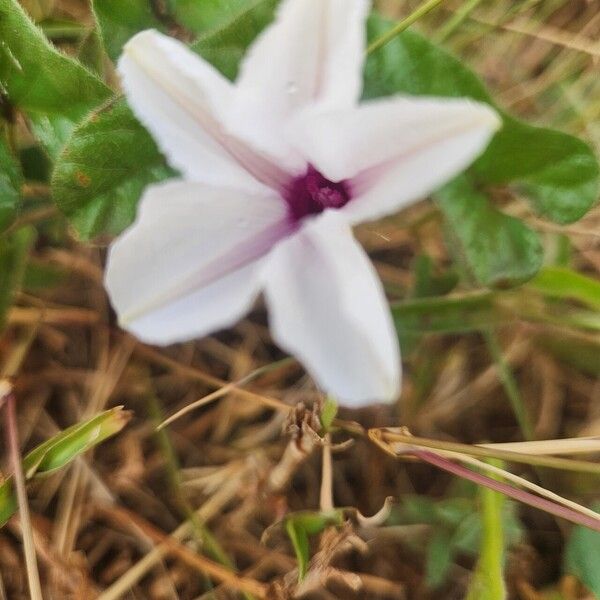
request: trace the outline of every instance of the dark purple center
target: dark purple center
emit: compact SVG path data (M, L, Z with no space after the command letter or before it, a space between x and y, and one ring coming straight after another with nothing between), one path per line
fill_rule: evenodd
M344 206L351 198L350 187L347 181L333 182L325 177L310 164L305 174L294 178L284 191L284 197L288 205L291 217L296 223L307 216L318 214L329 208L338 209Z

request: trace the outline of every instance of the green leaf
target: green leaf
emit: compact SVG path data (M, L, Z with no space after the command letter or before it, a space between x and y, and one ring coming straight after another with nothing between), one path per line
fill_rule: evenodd
M471 171L478 182L489 184L515 183L527 194L535 209L542 215L560 223L572 222L587 212L597 200L600 183L600 168L593 152L587 144L569 135L553 130L527 125L510 116L496 106L481 80L459 60L414 31L405 31L368 57L365 72L364 98L372 98L400 93L449 97L468 97L495 106L503 120L503 127L496 135L485 152L476 162ZM390 27L390 22L374 15L368 23L369 39L374 40Z
M35 232L33 228L26 227L20 229L8 236L0 237L0 331L4 328L6 320L6 315L8 310L12 304L15 293L21 285L29 251L35 239Z
M31 113L29 116L29 121L32 131L47 153L52 160L56 160L73 130L74 126L74 122L70 119L60 115L52 114Z
M77 55L78 59L83 65L100 78L104 79L105 75L105 59L106 55L103 42L100 36L98 28L88 31L88 32L79 45Z
M519 189L528 197L536 211L542 216L562 224L570 223L579 219L592 207L598 198L600 170L597 159L588 145L576 138L558 131L533 126L523 123L504 114L504 127L494 138L486 151L474 165L474 172L478 179L490 184L504 184L516 182Z
M309 541L308 536L305 530L297 525L293 520L287 520L285 525L286 531L292 544L298 564L298 580L301 581L306 575L310 558L309 549Z
M473 188L465 175L446 185L435 196L438 205L443 213L448 226L451 250L459 254L458 259L465 262L470 273L480 282L487 286L504 288L516 285L533 277L542 265L543 250L537 235L518 219L505 215L494 208L485 196Z
M326 396L325 402L321 411L320 418L321 423L322 431L326 433L330 430L338 411L338 404L336 400L330 396Z
M320 534L326 528L330 526L339 526L343 523L344 517L343 510L334 510L330 512L324 512L302 511L290 514L285 518L284 523L285 529L289 537L295 552L298 563L299 581L303 579L307 572L310 558L309 549L309 536Z
M36 448L23 459L23 468L26 479L30 479L35 475L48 474L64 466L88 450L104 441L117 433L125 426L129 419L129 413L123 411L121 407L117 407L98 414L87 421L75 425L61 432ZM17 505L13 489L12 478L8 478L0 487L0 526L1 528L17 509Z
M166 178L173 173L167 166L150 135L135 118L124 101L120 101L94 114L76 128L57 161L52 179L52 194L59 207L67 216L81 237L87 239L103 234L109 235L119 233L132 222L141 193L147 185Z
M567 544L565 552L565 571L575 576L593 593L596 598L600 598L600 570L598 566L600 563L600 533L581 526L576 526L573 530Z
M110 90L97 78L74 60L64 55L54 48L27 16L16 0L0 0L0 82L10 102L18 108L26 111L59 115L77 121L94 107L106 100L111 94Z
M262 20L255 20L263 14L266 6L275 7L279 0L205 0L201 2L194 0L172 0L174 7L174 16L181 23L198 33L204 33L210 31L214 32L225 29L235 22L239 28L240 34L256 35L263 25Z
M192 0L178 0L178 14L187 18L181 21L203 32L192 46L192 49L209 61L226 76L233 80L237 75L240 62L246 51L261 30L272 21L279 0L210 0L202 4Z
M433 537L429 543L427 548L426 563L426 582L428 587L434 589L439 587L445 580L452 564L453 550L448 533L442 529L434 533Z
M20 167L7 146L0 137L0 232L4 231L13 221L16 216L20 202L21 188L23 179Z
M38 23L39 27L47 38L51 40L79 40L85 36L87 29L86 25L77 21L64 19L59 19L49 18Z
M495 308L494 302L495 296L491 291L486 293L475 293L471 295L426 298L399 302L391 304L392 312L398 331L405 335L416 333L461 333L478 331L491 325L497 325L507 322L508 318Z
M434 297L444 295L448 293L460 282L457 273L450 271L445 272L439 275L434 272L434 262L428 255L420 254L414 259L411 271L414 273L415 281L412 296L416 298Z
M565 267L557 267L547 266L527 285L547 296L555 298L568 298L576 300L594 309L600 310L600 282L597 280L577 272Z
M23 461L23 467L26 478L30 478L37 473L50 473L61 468L76 457L120 431L129 419L129 413L123 411L120 406L101 413L82 423L78 423L64 430L35 449L27 455Z
M100 31L106 52L112 60L116 60L120 55L124 44L134 35L138 32L148 28L162 29L162 25L153 12L151 0L93 0L93 9Z
M418 96L469 97L482 102L493 104L492 100L484 85L476 75L456 58L432 43L423 36L412 30L407 30L397 36L383 47L369 55L365 66L363 94L364 100L402 93ZM374 13L367 23L368 38L371 42L376 39L390 27L390 21Z

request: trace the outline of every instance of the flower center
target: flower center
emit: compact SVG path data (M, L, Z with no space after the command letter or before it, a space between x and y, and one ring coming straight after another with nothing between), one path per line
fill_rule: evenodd
M351 199L350 188L348 181L334 182L330 181L311 165L309 165L305 174L297 177L291 181L284 191L284 198L288 205L291 217L296 223L307 216L318 214L327 209L338 209L344 206Z

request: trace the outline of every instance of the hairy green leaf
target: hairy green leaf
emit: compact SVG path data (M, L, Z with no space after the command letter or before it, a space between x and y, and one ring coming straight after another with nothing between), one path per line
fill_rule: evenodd
M96 77L76 61L64 55L54 48L27 16L16 0L0 0L0 83L10 102L18 108L30 112L58 115L77 121L93 108L110 97L111 91Z
M87 239L103 234L117 234L132 222L141 193L148 184L167 178L173 173L167 166L150 135L135 118L124 101L120 101L94 114L75 129L65 148L58 158L52 178L52 194L59 207L67 216L81 237Z
M81 124L73 133L57 162L52 182L53 197L83 239L119 233L133 221L138 200L146 185L166 178L172 174L151 137L136 119L123 101L119 101ZM229 76L235 76L240 60L248 46L264 26L272 19L276 0L237 0L233 2L216 1L203 5L204 27L210 29L199 38L192 48ZM140 4L135 2L125 8L121 3L108 0L94 0L95 11L106 37L120 41L109 51L113 57L119 55L123 41L141 29L159 25Z
M93 0L93 10L96 17L104 47L111 60L116 60L119 56L125 43L138 32L150 28L159 29L163 28L152 9L152 4L150 0Z

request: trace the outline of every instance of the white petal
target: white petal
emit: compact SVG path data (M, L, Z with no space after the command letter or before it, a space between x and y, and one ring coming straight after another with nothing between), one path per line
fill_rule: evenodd
M119 61L119 70L127 98L136 115L151 132L170 163L187 179L215 185L225 185L250 192L265 190L264 185L280 185L281 174L278 168L257 150L226 132L223 123L232 104L233 86L209 64L176 40L151 30L135 35L127 44Z
M262 33L250 49L244 60L236 86L239 94L235 110L237 115L235 128L243 127L248 135L254 137L258 128L262 131L261 141L265 141L264 133L270 133L267 148L281 156L287 151L281 135L281 124L288 115L299 108L317 103L331 109L354 106L359 99L362 87L362 73L365 54L365 21L370 5L370 0L283 0L275 22ZM247 110L259 116L253 121L244 117ZM294 158L288 151L286 164L294 164Z
M142 200L137 220L110 248L105 283L121 325L145 341L161 345L196 338L234 323L249 309L260 289L260 270L263 257L277 241L289 231L286 208L279 198L251 195L190 182L173 181L148 188Z
M463 99L397 97L365 103L355 109L334 112L306 111L290 124L290 134L310 162L332 181L349 180L355 197L343 210L353 223L378 218L390 213L411 202L421 199L467 167L485 148L500 122L495 112L486 105Z
M360 405L375 401L393 401L398 396L400 384L400 361L397 337L381 283L367 256L354 239L350 229L337 213L327 211L318 217L307 221L299 232L277 245L267 259L264 276L271 331L277 344L298 357L320 386L340 400L353 405Z

